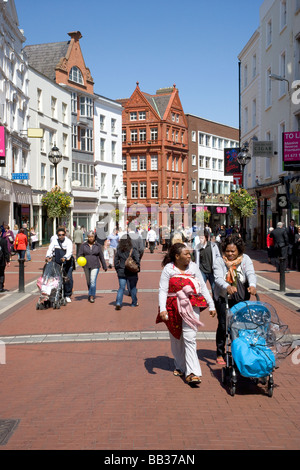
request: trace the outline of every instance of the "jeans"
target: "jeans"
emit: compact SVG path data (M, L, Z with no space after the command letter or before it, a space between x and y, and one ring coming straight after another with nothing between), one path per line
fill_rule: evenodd
M99 268L93 268L95 269L84 267L84 270L86 278L87 285L89 290L88 291L88 295L91 296L95 297L96 293L96 285L97 277L99 272Z
M18 255L18 259L25 259L25 256L26 250L17 250Z
M26 248L26 251L27 261L31 261L31 257L29 243L28 244Z
M65 269L65 273L68 279L68 281L64 281L64 297L71 297L73 288L73 275L72 277L73 268L72 264L70 261L66 261L64 269Z
M202 270L201 273L205 283L206 283L208 279L209 282L211 287L212 295L213 295L215 283L214 274L212 273L204 273Z
M118 278L119 282L119 288L117 293L116 304L121 306L122 304L124 292L125 289L127 284L127 280L129 281L130 285L130 289L132 301L132 304L135 305L137 304L137 291L136 287L137 281L137 276L133 276L126 279L127 278Z

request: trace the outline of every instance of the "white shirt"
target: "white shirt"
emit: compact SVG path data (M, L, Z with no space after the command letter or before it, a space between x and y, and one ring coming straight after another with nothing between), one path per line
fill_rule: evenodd
M56 248L60 249L61 248L58 242L58 238L57 235L55 235L51 237L50 244L47 251L46 256L47 257L51 257L51 259L54 255L55 251ZM73 244L71 240L67 237L66 236L64 240L62 243L62 249L66 250L65 259L70 259L72 255L73 248Z
M164 268L161 275L159 287L159 303L160 311L166 311L166 306L169 288L169 282L170 278L177 274L181 274L180 270L172 263L168 263ZM190 262L188 268L184 273L194 275L200 283L201 293L207 302L210 311L216 310L215 309L214 301L210 295L199 268L194 262Z
M153 242L155 241L157 236L155 231L152 229L150 229L147 234L147 240Z

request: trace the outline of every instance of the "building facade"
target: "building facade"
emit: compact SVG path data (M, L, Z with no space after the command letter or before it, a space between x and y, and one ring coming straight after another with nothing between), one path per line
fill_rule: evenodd
M178 91L175 85L171 88L161 89L154 95L142 92L137 81L137 86L129 99L120 101L124 109L122 118L123 176L124 192L127 197L127 206L129 211L128 222L135 215L135 208L144 211L145 219L151 220L152 213L152 223L162 225L162 207L175 205L183 208L187 201L188 188L187 181L188 164L187 160L188 152L188 142L187 123L179 97Z
M20 226L23 221L32 222L32 193L29 179L30 169L30 161L29 157L30 145L27 133L29 113L28 76L28 65L22 49L25 39L23 31L19 29L18 19L14 1L10 0L5 1L1 0L0 5L0 219L8 224L12 228L16 223Z
M250 192L257 198L257 210L254 216L247 221L251 232L257 232L258 247L265 247L267 233L270 226L276 226L277 221L282 221L287 225L292 216L299 225L300 184L300 166L296 166L290 171L285 170L283 166L283 136L285 132L294 133L300 130L300 100L294 99L297 94L297 83L300 78L299 58L300 54L300 2L296 0L265 0L260 8L260 24L254 36L255 41L251 38L238 56L241 63L241 117L241 130L242 142L249 141L252 158L246 170L246 182ZM263 152L265 145L261 146L261 153L255 149L257 141L269 144L269 152ZM254 77L253 59L256 55L256 73Z
M233 176L224 176L224 149L231 148L235 148L239 146L239 130L235 128L201 118L190 114L186 114L187 124L188 122L189 149L188 160L189 164L188 183L189 188L188 193L188 198L189 202L193 207L193 223L199 224L199 220L203 211L208 215L205 218L212 228L222 224L230 224L230 217L228 196L233 188Z

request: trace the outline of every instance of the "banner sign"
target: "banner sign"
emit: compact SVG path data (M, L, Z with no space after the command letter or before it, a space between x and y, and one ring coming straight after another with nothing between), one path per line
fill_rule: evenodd
M235 147L236 148L228 148L224 149L224 176L233 176L237 179L242 180L242 174L241 170L240 165L237 159L240 149Z
M5 130L4 126L0 126L0 166L3 167L5 166L6 146L5 148Z
M282 134L282 141L283 149L282 153L283 157L283 171L300 171L300 131L296 132L286 132Z
M253 141L253 157L264 157L268 158L273 157L274 154L273 149L273 141Z

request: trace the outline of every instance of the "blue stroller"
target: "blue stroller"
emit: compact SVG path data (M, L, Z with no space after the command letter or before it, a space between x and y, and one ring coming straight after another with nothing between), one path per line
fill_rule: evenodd
M257 301L248 301L240 302L233 306L229 311L228 298L226 298L226 344L225 359L226 365L222 370L222 382L229 384L229 389L231 397L235 395L239 375L253 379L256 384L261 383L267 386L267 393L269 397L273 396L274 381L273 376L273 372L278 366L279 361L287 356L291 347L293 340L286 325L281 324L275 309L269 304L264 302L260 302L257 294L256 297Z

